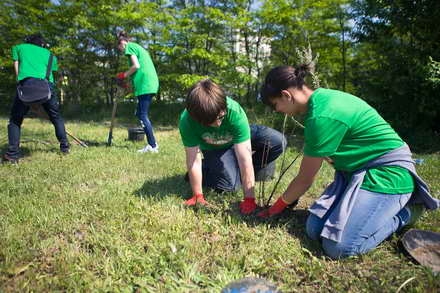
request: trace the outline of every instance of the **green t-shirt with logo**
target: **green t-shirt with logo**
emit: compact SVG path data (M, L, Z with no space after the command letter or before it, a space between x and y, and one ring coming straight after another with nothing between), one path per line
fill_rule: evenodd
M250 129L247 117L241 106L231 98L227 97L227 113L220 126L216 127L204 126L193 119L189 114L187 110L183 111L180 117L179 126L180 133L183 144L186 147L193 147L198 146L202 150L214 150L227 148L235 144L243 142L250 139Z
M25 43L12 46L12 59L19 62L19 70L17 80L19 81L29 77L45 79L46 75L50 52L48 49L33 44ZM49 82L54 82L52 71L57 71L58 69L57 59L54 55L52 62L51 70L49 77Z
M350 94L335 90L319 88L311 95L305 120L305 142L304 153L309 156L316 157L329 157L333 162L334 168L341 171L352 172L363 167L367 162L380 156L385 153L402 146L404 142L386 121L378 114L376 110L360 99ZM408 193L414 191L414 183L411 175L406 169L396 166L388 166L369 169L360 188L376 192L392 194Z
M124 54L128 56L128 60L129 66L132 66L130 56L135 55L139 62L140 68L133 74L130 77L132 81L132 85L134 90L134 95L137 96L145 94L157 94L159 87L159 82L155 67L149 54L144 48L137 44L132 42L128 42L125 48Z

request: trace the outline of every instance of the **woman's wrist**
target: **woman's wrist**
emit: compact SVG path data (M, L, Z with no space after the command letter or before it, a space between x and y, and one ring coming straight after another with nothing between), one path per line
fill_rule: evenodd
M287 205L288 205L295 201L295 200L288 199L290 198L285 194L284 193L281 197L280 195L280 199Z

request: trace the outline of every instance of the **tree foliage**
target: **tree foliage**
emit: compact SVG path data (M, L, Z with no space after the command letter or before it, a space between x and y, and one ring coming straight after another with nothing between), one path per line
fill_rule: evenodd
M160 80L160 98L170 100L183 98L189 85L202 78L209 77L222 84L230 95L247 103L254 103L263 76L271 66L283 64L296 64L300 62L297 52L303 48L311 48L314 56L319 56L317 64L321 85L352 92L369 101L388 119L400 121L403 128L414 128L415 124L428 129L439 125L440 101L438 91L438 62L440 58L439 40L440 2L436 0L406 1L350 0L217 0L154 0L148 1L122 0L3 0L0 15L1 50L0 61L2 83L0 89L3 104L10 102L15 83L9 49L31 33L40 32L46 37L54 53L60 57L59 87L63 92L64 103L112 103L115 88L112 79L116 72L127 68L127 59L116 51L116 32L126 30L134 40L149 50L157 69Z
M354 3L354 18L357 22L357 30L355 34L357 41L357 52L358 56L353 63L354 80L357 91L370 101L399 127L409 129L417 127L426 128L438 128L440 124L440 96L433 83L429 81L430 58L440 60L440 51L438 40L440 40L440 30L436 29L440 24L440 2L435 0L411 1L369 1L361 0Z

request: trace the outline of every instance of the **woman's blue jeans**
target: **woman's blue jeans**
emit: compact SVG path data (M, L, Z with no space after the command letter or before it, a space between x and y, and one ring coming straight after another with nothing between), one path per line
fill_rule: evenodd
M323 226L327 219L339 203L337 200L322 219L313 214L308 217L306 224L306 230L309 237L315 240L322 240L323 251L332 258L336 259L365 253L373 249L395 232L401 229L408 221L409 214L404 208L411 196L411 193L403 194L388 194L378 193L360 189L358 196L343 232L340 243L335 241L320 237Z
M234 149L235 148L231 147L226 149L218 150L203 151L202 171L203 179L203 186L211 188L220 191L237 191L241 186L240 170ZM286 146L286 139L281 133L269 127L258 125L250 125L251 133L251 142L253 154L252 157L255 176L257 179L265 180L272 176L275 166L275 161L284 150Z
M19 159L19 148L21 132L21 126L25 115L29 112L30 106L24 104L16 94L11 111L8 126L8 149L6 154L11 158L15 159ZM60 149L64 152L69 149L69 144L66 135L65 126L59 110L59 104L53 84L50 83L51 95L50 100L40 105L47 114L55 129L55 133L60 145ZM21 82L32 82L32 79L22 80Z
M154 96L154 94L146 94L138 96L137 95L138 101L137 107L136 111L136 115L139 120L144 131L146 135L148 144L152 147L156 147L156 141L153 132L153 128L151 122L148 117L149 110L152 99Z

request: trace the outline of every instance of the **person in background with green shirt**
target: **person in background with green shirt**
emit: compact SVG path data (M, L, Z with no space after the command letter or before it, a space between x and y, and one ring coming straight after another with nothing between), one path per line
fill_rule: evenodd
M324 160L330 162L336 171L333 183L328 186L320 197L309 209L310 213L306 225L306 230L309 237L321 241L325 253L334 259L365 253L373 249L393 233L415 222L425 209L437 209L440 205L440 200L431 197L428 187L417 175L409 148L393 129L374 109L361 99L347 93L335 90L320 88L313 90L305 84L305 78L310 71L306 64L297 67L283 66L274 68L267 74L261 93L263 102L278 111L292 116L299 114L305 115L304 154L299 171L286 190L270 208L258 214L264 218L280 214L287 205L298 200L311 186Z
M50 53L45 47L46 44L44 39L39 33L26 37L25 43L17 45L12 48L12 56L14 68L17 78L18 83L22 85L26 84L31 85L35 83L35 79L44 79L46 75ZM18 163L20 154L19 150L21 127L24 117L28 113L30 106L23 103L16 94L11 111L8 127L8 151L3 155L2 162ZM58 70L57 58L53 55L52 66L49 77L49 83L51 96L49 100L41 104L46 113L54 126L56 136L60 144L60 149L63 154L69 153L70 147L66 134L64 122L60 114L58 100L56 94L54 80L52 72Z
M221 87L209 79L205 79L198 82L190 89L186 101L186 108L180 116L179 127L181 138L185 149L188 174L193 196L184 203L189 206L197 204L206 204L203 193L202 186L210 188L219 192L226 191L236 191L242 186L244 198L240 205L240 213L247 214L254 212L257 207L254 191L255 180L266 180L273 176L276 158L284 151L286 143L284 136L276 130L261 125L249 125L247 117L241 106L235 101L227 96Z
M159 80L152 60L147 50L146 50L138 44L129 41L128 35L124 32L120 32L118 36L118 49L128 57L128 62L130 67L127 71L117 74L118 79L122 79L131 78L134 95L138 100L136 114L143 128L147 138L147 146L137 151L141 153L156 153L159 151L159 147L157 143L153 132L153 128L148 116L149 110L153 97L157 94L159 87Z

